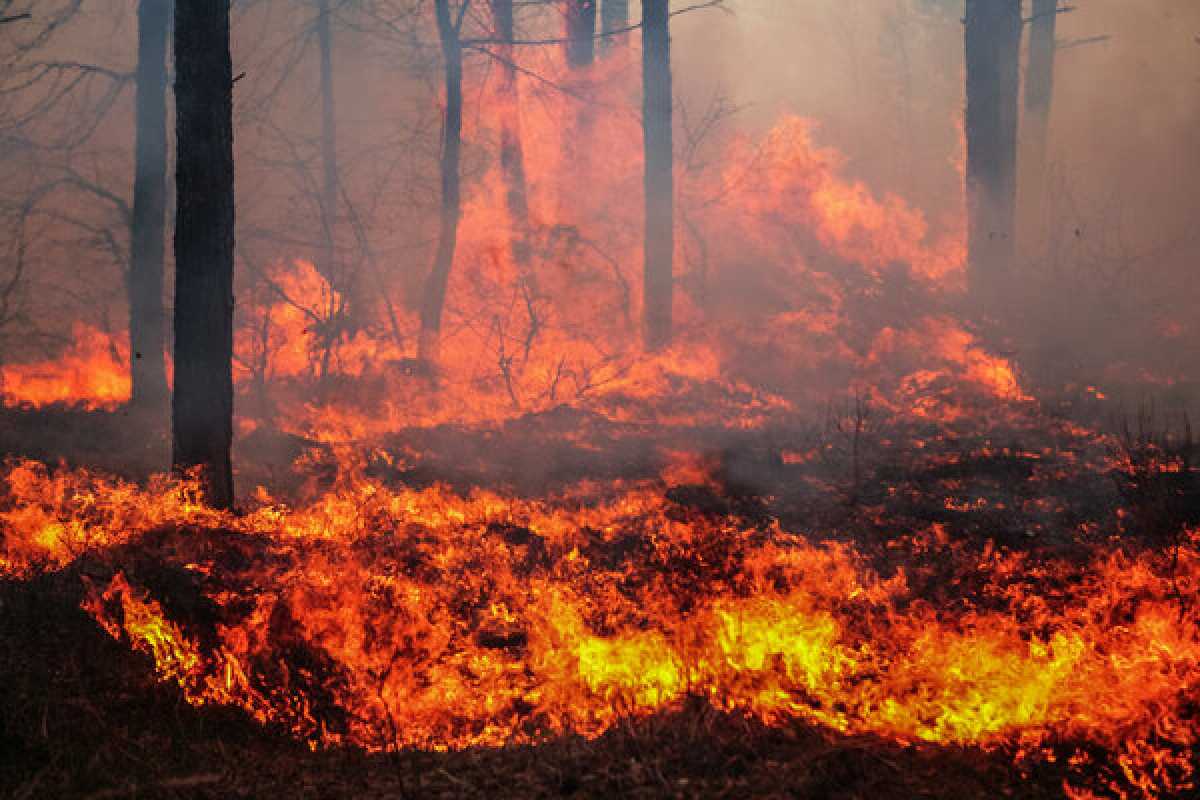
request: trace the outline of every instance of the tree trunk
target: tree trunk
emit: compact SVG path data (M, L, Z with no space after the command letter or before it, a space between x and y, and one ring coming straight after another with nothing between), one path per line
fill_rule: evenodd
M329 0L317 0L318 16L316 22L316 29L320 54L321 118L321 150L323 179L320 203L324 238L321 265L321 271L332 286L339 286L336 263L335 238L338 201L338 168L336 152L336 124L333 79L331 10Z
M968 280L972 298L983 307L994 305L1006 289L1015 250L1017 140L1019 97L1019 62L1022 25L1020 0L967 0L965 45L966 63L966 119L967 163L966 186L968 210Z
M674 227L674 202L672 92L669 21L669 0L643 0L643 47L645 223L644 242L644 342L646 349L653 351L669 345L672 333Z
M529 221L528 194L519 109L519 91L518 76L512 43L515 37L513 0L492 0L492 9L496 39L500 40L498 51L501 60L499 85L497 90L500 100L500 163L505 186L505 202L510 221L510 251L514 262L521 272L526 271L531 259Z
M177 212L175 238L176 284L174 328L175 336L175 383L173 397L173 465L177 471L197 471L208 503L217 508L231 508L234 499L231 460L233 393L232 379L234 224L235 217L232 112L233 81L230 48L230 0L178 0L175 27L177 134Z
M566 0L566 50L568 64L574 69L586 68L594 62L595 54L595 36L597 16L596 0Z
M317 0L317 12L316 28L320 58L322 186L320 201L320 210L323 238L321 255L317 267L333 291L329 292L328 305L324 310L329 324L322 337L321 355L318 374L323 378L328 375L335 346L345 322L345 304L352 288L346 284L348 276L341 273L337 262L336 235L339 183L336 149L336 126L333 61L332 13L329 0Z
M623 42L625 38L623 34L613 35L617 31L621 31L629 27L629 0L604 0L601 9L601 30L604 35L601 41L602 50L606 51L611 50L617 42L618 35Z
M450 273L455 255L461 211L461 188L460 169L463 114L463 79L462 56L458 25L452 18L449 0L435 0L435 9L445 71L446 105L440 166L442 195L439 238L434 263L426 284L421 314L421 329L418 346L418 360L435 366L439 359L441 324Z
M128 280L132 405L139 410L161 413L165 424L168 393L165 359L165 312L163 299L167 161L166 55L171 15L171 0L140 0L138 11L138 59L136 73L136 156L131 234L131 262Z
M1041 126L1039 133L1044 146L1046 126L1049 116L1053 92L1056 49L1056 38L1058 11L1058 0L1033 0L1033 17L1031 23L1029 61L1026 80L1025 107L1030 116L1030 121Z
M1033 209L1040 209L1044 202L1048 147L1048 135L1054 84L1058 6L1058 0L1033 0L1033 19L1031 23L1028 64L1025 83L1024 151L1027 161L1022 170L1022 178L1029 181L1021 197L1028 198Z

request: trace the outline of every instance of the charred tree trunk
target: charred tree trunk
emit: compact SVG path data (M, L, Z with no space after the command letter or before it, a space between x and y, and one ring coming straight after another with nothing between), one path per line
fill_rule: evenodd
M131 260L128 280L132 399L134 408L151 412L161 412L165 424L168 395L165 358L164 259L166 218L167 162L167 83L166 56L171 14L171 0L140 0L138 11L138 57L136 73L136 156L131 234Z
M180 471L197 470L209 504L218 508L231 508L234 499L230 450L232 438L233 387L232 382L234 225L235 220L232 109L233 77L230 50L230 0L178 0L174 37L177 120L177 213L175 237L176 285L174 326L175 340L175 383L173 397L173 466Z
M1028 196L1034 209L1040 209L1044 201L1049 126L1054 85L1058 7L1058 0L1033 0L1033 13L1030 32L1029 55L1025 86L1024 145L1024 153L1027 161L1022 170L1022 178L1029 181L1029 191L1022 191L1022 198Z
M1019 62L1022 25L1020 0L967 0L965 44L966 64L966 120L967 164L966 185L968 212L968 278L971 294L976 303L984 307L992 305L1006 288L1015 249L1017 142L1019 98Z
M576 69L589 67L594 61L595 55L595 36L597 16L596 0L566 0L566 49L568 65Z
M1044 151L1046 134L1054 86L1058 0L1033 0L1033 7L1030 36L1030 50L1025 93L1025 108L1032 128L1031 136L1040 150Z
M646 349L657 350L670 344L672 329L674 230L674 202L672 86L669 21L669 0L643 0L644 181L645 199L643 336Z
M573 115L566 116L570 120L563 133L563 161L566 166L560 176L563 186L559 196L558 216L563 219L584 219L591 213L587 204L587 197L577 189L587 184L593 171L592 147L594 135L593 78L590 69L595 59L595 36L597 16L596 0L565 0L565 53L570 75L565 82L571 94L577 98Z
M338 166L336 152L336 123L333 78L333 45L331 12L329 0L317 0L318 17L315 23L320 54L321 124L322 191L320 200L323 232L324 236L321 269L331 286L337 286L339 281L336 264L336 224L338 201Z
M629 0L604 0L601 9L601 29L603 36L601 42L602 50L609 50L614 46L616 37L615 32L624 30L629 27Z
M463 73L461 44L459 36L463 5L456 22L452 17L449 0L435 0L435 10L445 72L446 105L440 166L442 195L439 238L433 266L426 283L421 313L421 329L418 346L418 360L433 366L438 361L442 318L450 274L455 254L461 213L461 186L460 169L463 114Z
M323 335L319 372L322 378L328 375L334 348L345 321L345 300L349 295L346 276L342 274L337 263L336 232L339 186L338 167L336 151L336 126L333 61L332 13L329 0L317 0L316 30L320 60L322 183L320 205L323 240L318 268L334 291L329 292L329 304L325 311L329 324Z
M514 58L513 42L515 35L513 0L491 0L495 37L499 40L500 68L501 72L498 91L500 98L500 159L505 188L506 207L510 220L510 253L519 270L526 270L531 259L529 221L528 194L519 109L519 89L517 68Z

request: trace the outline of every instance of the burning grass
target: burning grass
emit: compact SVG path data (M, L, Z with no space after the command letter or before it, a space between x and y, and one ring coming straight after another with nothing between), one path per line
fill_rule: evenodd
M323 750L349 745L375 753L448 750L447 765L521 747L598 755L610 747L644 747L669 761L676 737L699 737L729 758L731 729L746 730L771 753L796 736L790 771L808 763L818 784L824 758L923 760L926 746L988 772L1008 763L1005 781L1056 782L1073 796L1178 796L1193 785L1200 644L1195 631L1200 577L1200 535L1183 520L1169 552L1144 539L1117 480L1093 480L1100 467L1131 475L1113 440L1032 418L1024 447L1001 448L944 426L880 420L858 429L858 492L847 506L843 456L822 458L847 434L834 425L808 459L782 457L812 433L775 433L749 474L749 439L705 459L659 449L657 477L582 481L525 499L508 489L398 488L396 458L383 452L366 461L339 447L309 454L306 470L318 477L323 459L338 468L284 503L262 493L238 515L217 514L199 504L189 484L161 480L142 487L84 472L14 462L5 471L5 571L14 576L74 575L76 603L112 637L152 659L155 674L194 706L238 708L260 724ZM644 778L676 793L718 793L700 768L673 763ZM921 437L928 436L921 455L887 442ZM743 785L764 779L764 764L755 759ZM527 424L513 440L537 437ZM865 488L885 480L882 496Z
M348 299L306 259L280 259L243 280L236 354L241 510L224 514L205 508L192 482L150 476L119 454L128 356L116 340L81 326L61 359L3 366L4 452L11 457L0 474L0 567L7 615L3 662L17 677L2 697L14 750L5 778L26 794L122 793L113 775L132 768L144 795L275 795L303 784L333 796L973 796L1174 797L1196 792L1200 527L1191 445L1155 435L1104 436L1025 384L1016 362L959 317L964 241L961 221L936 230L916 208L846 177L840 155L817 144L812 124L786 117L759 141L726 141L714 168L683 175L677 345L644 355L635 324L639 223L629 192L640 180L635 117L612 112L587 122L598 147L580 163L563 164L573 111L525 86L537 102L521 103L531 214L518 224L507 216L501 165L486 160L469 189L438 364L414 362L417 311L400 303L347 315ZM471 140L497 133L498 102L473 117ZM91 452L82 450L91 424L109 431ZM815 427L806 415L824 406L829 423ZM112 477L122 463L142 480Z

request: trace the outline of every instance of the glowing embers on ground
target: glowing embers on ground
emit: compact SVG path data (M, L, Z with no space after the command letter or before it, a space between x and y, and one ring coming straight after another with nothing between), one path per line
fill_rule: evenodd
M777 725L800 719L842 732L875 734L900 741L1003 747L1025 758L1093 758L1097 749L1111 754L1131 781L1166 795L1192 784L1187 753L1200 735L1193 705L1200 685L1200 535L1192 533L1174 554L1098 551L1085 563L954 546L934 531L911 538L906 569L881 576L848 544L814 544L775 525L697 512L667 499L663 484L588 486L549 500L525 501L482 490L464 498L442 489L400 490L357 476L296 509L267 502L239 517L211 513L190 502L190 488L161 482L147 492L80 473L51 474L34 465L16 465L6 473L9 497L3 519L6 572L18 572L36 563L66 564L86 548L92 555L88 609L109 632L152 655L163 678L178 682L191 702L233 704L316 744L351 743L375 750L406 746L444 748L536 740L568 730L597 736L624 717L680 707L691 697ZM166 564L207 610L193 617L161 582L143 578Z

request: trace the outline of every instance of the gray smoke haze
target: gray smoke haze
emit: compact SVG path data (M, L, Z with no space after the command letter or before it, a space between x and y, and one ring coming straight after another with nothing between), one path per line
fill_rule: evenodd
M1047 175L1024 184L1022 229L1021 266L1031 297L1021 350L1048 358L1049 369L1112 360L1146 362L1155 374L1191 369L1197 361L1197 219L1200 214L1200 169L1196 133L1200 112L1200 4L1190 0L1084 0L1062 18ZM719 98L737 110L713 136L760 135L785 114L814 120L818 143L843 153L847 172L880 195L897 194L925 213L935 230L954 226L961 215L962 3L926 0L727 0L724 9L684 14L673 21L677 103L695 116ZM115 330L122 320L122 197L127 197L132 154L131 87L93 74L80 91L37 120L7 129L0 154L7 259L21 250L28 268L19 294L21 317L2 331L5 357L54 349L77 317ZM440 127L438 57L427 9L407 10L404 2L347 4L337 31L336 80L342 179L353 202L354 224L340 234L356 259L390 265L411 295L419 284L430 244L429 210L437 203L436 162ZM236 110L238 153L239 269L260 269L283 250L295 256L311 246L319 100L311 6L298 2L235 3ZM132 70L136 19L133 2L87 2L35 60L99 64L118 75ZM61 176L63 163L80 180L44 201L47 213L27 218L15 235L22 198L52 176ZM24 146L92 124L84 118L98 102L106 109L68 158ZM534 8L521 21L532 30L554 30L554 12ZM6 92L0 108L10 122L28 109L29 98ZM22 39L15 29L0 32L7 61ZM483 156L467 152L466 179ZM1045 186L1036 202L1025 203L1036 182ZM638 74L629 70L630 93L636 93ZM477 56L467 70L488 69ZM541 55L525 51L535 68Z

